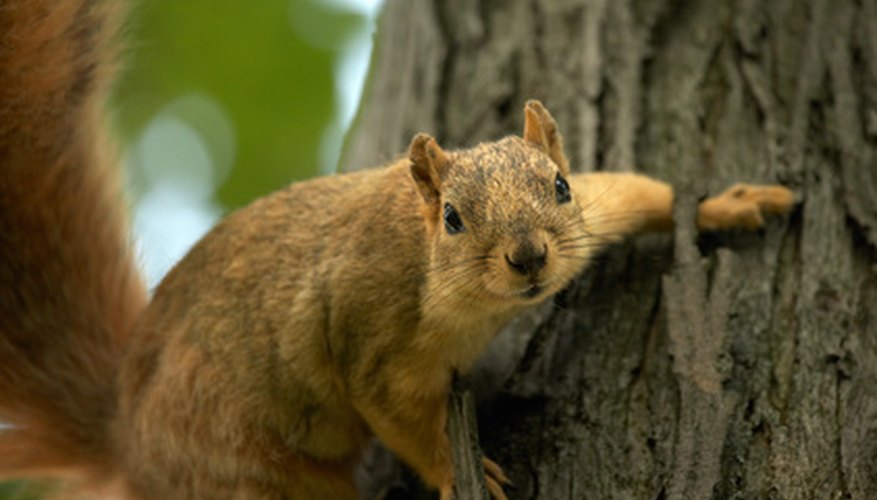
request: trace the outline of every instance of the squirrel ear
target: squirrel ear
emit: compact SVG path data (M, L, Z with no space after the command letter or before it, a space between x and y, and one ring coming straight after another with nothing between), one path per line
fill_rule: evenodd
M413 138L409 148L409 158L411 165L411 173L419 192L427 203L437 203L440 196L441 181L445 176L449 163L448 157L430 134L420 133Z
M558 166L564 175L568 175L570 170L568 161L563 151L563 140L554 119L539 100L528 100L525 106L525 121L523 139L544 151Z

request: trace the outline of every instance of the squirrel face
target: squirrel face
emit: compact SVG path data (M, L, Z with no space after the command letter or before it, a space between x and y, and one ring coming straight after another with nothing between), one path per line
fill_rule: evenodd
M528 103L524 137L511 137L456 152L444 152L432 137L421 133L412 142L410 154L412 176L424 201L430 250L429 281L433 298L454 303L481 304L488 302L510 306L535 303L558 291L570 281L585 264L588 256L587 235L581 212L567 181L569 170L554 122L541 105Z

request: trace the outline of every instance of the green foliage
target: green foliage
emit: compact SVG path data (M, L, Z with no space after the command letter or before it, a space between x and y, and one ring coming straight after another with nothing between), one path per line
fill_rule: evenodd
M135 10L128 36L129 46L124 73L116 92L117 120L125 138L132 141L163 106L185 95L202 94L214 100L231 120L236 144L233 168L218 192L220 203L233 209L294 180L313 176L319 168L318 152L325 128L333 117L333 66L339 46L362 27L365 20L359 15L331 8L315 0L255 0L236 2L152 0L144 3ZM209 123L192 116L184 118L210 141ZM302 36L302 27L319 36L320 46Z
M47 492L46 488L23 481L16 482L0 483L0 499L7 500L36 500L45 496Z

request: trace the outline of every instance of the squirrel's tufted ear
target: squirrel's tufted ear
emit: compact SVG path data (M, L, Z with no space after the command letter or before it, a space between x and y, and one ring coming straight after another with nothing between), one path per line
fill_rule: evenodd
M433 137L428 134L420 133L413 138L409 148L409 158L411 165L411 173L419 192L427 203L439 203L441 182L445 176L449 165L449 159Z
M525 106L525 121L523 137L527 142L543 150L558 166L564 175L569 175L569 164L563 151L563 140L554 119L539 100L528 100Z

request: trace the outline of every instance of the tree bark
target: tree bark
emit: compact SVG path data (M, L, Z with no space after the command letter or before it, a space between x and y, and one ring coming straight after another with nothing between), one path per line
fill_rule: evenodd
M346 169L377 165L403 152L414 132L427 131L448 149L521 132L523 102L540 98L559 122L573 167L578 170L637 170L672 183L678 188L675 235L641 237L614 247L553 302L516 322L497 338L474 373L482 449L502 466L517 486L509 498L575 499L586 498L877 498L877 0L529 0L525 1L387 0L363 108L346 146ZM789 219L772 221L758 234L695 234L691 220L696 199L738 181L784 184L797 191L802 203Z

